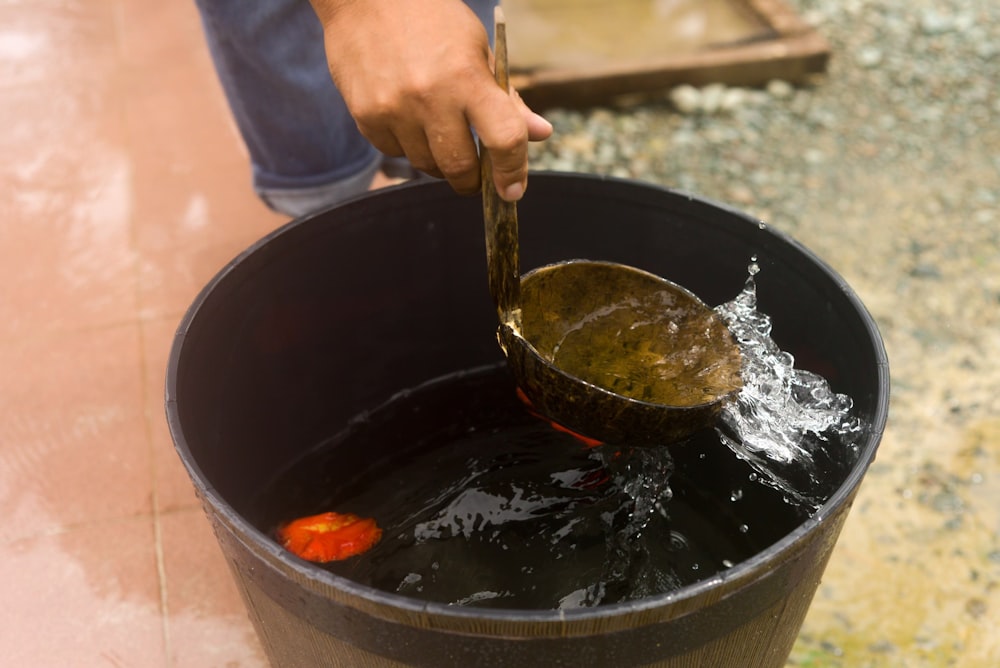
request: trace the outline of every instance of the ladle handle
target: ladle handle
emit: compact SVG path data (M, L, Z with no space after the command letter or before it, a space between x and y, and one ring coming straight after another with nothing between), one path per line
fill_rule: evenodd
M486 248L490 293L496 305L500 322L506 322L518 319L520 306L520 279L517 212L515 203L502 200L493 182L493 171L489 153L484 144L480 141L481 182L485 228ZM509 91L509 82L506 37L506 21L501 8L497 6L494 11L495 31L495 77L498 84L504 91Z

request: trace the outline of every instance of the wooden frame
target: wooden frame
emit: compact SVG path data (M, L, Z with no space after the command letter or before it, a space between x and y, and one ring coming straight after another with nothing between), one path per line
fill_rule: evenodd
M532 108L592 106L611 103L624 96L633 97L653 96L682 83L701 85L717 82L735 86L760 86L773 79L800 82L815 74L825 72L830 54L829 43L781 0L734 0L757 16L769 29L758 38L740 43L716 46L684 54L666 56L643 62L583 69L544 69L518 73L512 62L511 83Z

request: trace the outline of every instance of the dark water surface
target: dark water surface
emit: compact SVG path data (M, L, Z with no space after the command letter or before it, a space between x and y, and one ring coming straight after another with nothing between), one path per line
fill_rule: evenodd
M250 520L269 533L283 520L330 510L374 517L383 531L382 541L367 554L320 567L369 586L430 601L498 608L568 608L618 602L670 591L706 578L760 552L804 520L802 510L781 501L781 493L753 482L755 473L729 451L713 428L703 431L683 444L654 448L591 447L532 414L519 400L503 366L454 375L405 393L365 416L285 470L262 492Z

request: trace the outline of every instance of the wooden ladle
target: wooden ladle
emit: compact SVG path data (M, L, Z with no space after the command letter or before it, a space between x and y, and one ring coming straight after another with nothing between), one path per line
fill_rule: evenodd
M618 263L575 260L548 265L520 276L516 204L501 199L492 181L492 167L488 150L481 145L481 172L489 285L500 319L498 338L516 382L537 410L555 421L585 435L611 444L650 445L674 442L711 424L725 402L740 390L740 350L722 319L691 292L659 276ZM499 6L495 15L495 69L497 84L509 91L505 20Z

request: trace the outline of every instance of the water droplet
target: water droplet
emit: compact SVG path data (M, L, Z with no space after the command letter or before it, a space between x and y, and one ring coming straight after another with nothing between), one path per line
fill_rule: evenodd
M730 499L733 502L740 501L743 497L743 492L742 488L737 488L731 492Z
M758 474L754 472L750 472L748 476L748 480L751 482L756 482L758 479Z
M746 524L741 524L739 527L739 531L744 534L748 533L750 527Z
M734 564L731 560L725 559L723 559L721 563L722 563L723 567L727 568L731 568L735 565Z
M693 563L691 566L691 570L695 571L699 570L700 567L698 563Z

